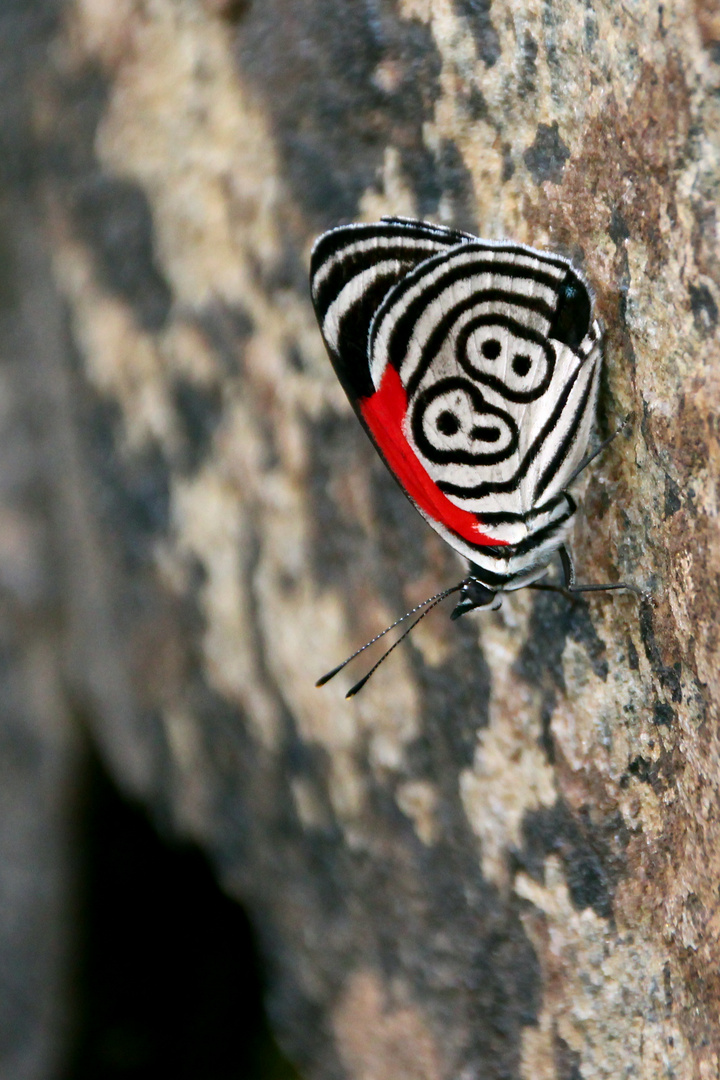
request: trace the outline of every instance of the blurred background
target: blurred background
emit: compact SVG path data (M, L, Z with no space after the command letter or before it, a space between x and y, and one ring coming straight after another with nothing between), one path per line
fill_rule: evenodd
M0 1075L5 1080L104 1080L172 1075L180 1078L288 1080L296 1076L275 1043L263 1009L263 981L253 932L242 907L222 892L207 859L194 845L181 843L159 806L155 815L112 779L100 757L88 713L93 707L70 674L75 602L88 603L88 582L74 576L87 553L82 516L74 517L83 471L73 471L83 451L73 442L73 344L48 255L48 174L73 168L37 136L37 93L48 73L65 5L53 0L2 0L0 7ZM142 246L143 210L129 197L104 213L111 262L131 290ZM166 301L166 288L156 274L144 299L151 322ZM135 513L154 518L162 493L135 491ZM78 90L77 109L93 109L92 79ZM107 687L117 677L112 660L98 679ZM105 646L113 654L117 630L110 620Z

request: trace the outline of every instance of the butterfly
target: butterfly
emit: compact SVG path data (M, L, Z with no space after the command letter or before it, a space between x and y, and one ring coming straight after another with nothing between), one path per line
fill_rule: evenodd
M463 232L422 221L389 216L374 224L354 224L331 229L316 240L311 257L311 294L320 329L335 372L363 426L401 488L427 521L470 565L464 580L421 603L317 682L323 685L364 649L419 610L423 612L348 695L356 693L391 651L431 609L454 592L460 594L451 619L479 609L498 609L504 593L528 586L569 593L617 588L640 592L628 583L577 585L567 541L578 506L566 488L614 436L586 458L595 411L602 352L602 330L593 312L593 295L585 278L567 258L517 243L484 240ZM556 552L562 565L564 586L539 583Z

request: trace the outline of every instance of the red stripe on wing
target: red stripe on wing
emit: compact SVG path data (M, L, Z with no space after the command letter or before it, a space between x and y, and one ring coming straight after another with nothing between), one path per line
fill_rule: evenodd
M428 474L407 441L403 431L403 422L407 409L407 395L396 369L389 364L385 370L380 387L372 396L360 402L363 418L386 462L411 499L428 517L441 523L463 539L477 546L499 545L505 547L507 542L496 540L481 531L479 527L482 523L476 514L459 508L443 494Z

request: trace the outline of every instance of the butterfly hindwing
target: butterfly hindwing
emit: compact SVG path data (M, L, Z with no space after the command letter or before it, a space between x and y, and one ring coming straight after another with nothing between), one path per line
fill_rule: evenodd
M537 511L563 488L585 449L594 409L599 353L599 328L590 322L591 301L586 285L566 260L517 245L474 241L430 258L407 274L386 296L376 314L370 333L370 366L373 383L381 387L391 368L397 373L406 395L405 434L410 447L438 489L458 508L475 514L480 524L498 523L499 529L475 528L484 535L471 544L486 547L488 532L496 543L520 543L532 528ZM576 349L554 336L560 320L562 336L581 338ZM452 544L444 521L430 520ZM573 324L565 315L572 303L578 316ZM470 558L467 544L453 544Z

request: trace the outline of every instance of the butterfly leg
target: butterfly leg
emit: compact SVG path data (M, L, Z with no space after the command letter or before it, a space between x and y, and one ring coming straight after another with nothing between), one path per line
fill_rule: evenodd
M572 557L567 547L563 544L559 549L559 554L563 571L565 591L572 594L586 592L620 590L630 591L643 598L646 594L634 585L626 582L577 585L575 577L575 572Z
M613 433L600 444L600 446L587 456L574 471L567 482L566 487L569 487L573 482L585 469L590 463L606 449L617 436L628 424L632 418L632 414L629 414Z
M564 585L557 585L546 583L532 583L526 587L533 589L559 593L567 597L571 597L580 593L619 590L629 591L643 598L647 598L648 594L634 585L626 582L577 585L575 578L574 565L569 551L564 545L559 548L559 554L562 566Z

